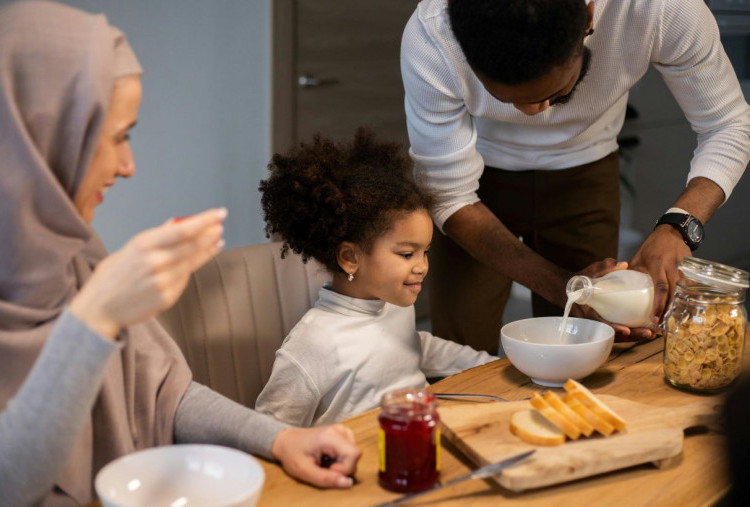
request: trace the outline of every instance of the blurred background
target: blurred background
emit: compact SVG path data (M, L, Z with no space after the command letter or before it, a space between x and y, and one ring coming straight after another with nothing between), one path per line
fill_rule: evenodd
M272 152L287 149L318 131L335 138L349 138L358 125L371 125L381 137L408 144L404 122L403 95L399 69L399 46L402 29L418 3L414 0L226 0L159 0L147 2L108 0L64 0L68 4L105 15L126 33L144 68L144 95L139 122L131 137L138 177L118 184L106 197L108 204L99 209L94 224L110 250L118 248L135 233L172 217L193 213L211 206L226 205L230 211L226 234L227 248L266 241L257 188ZM621 147L622 219L620 259L627 260L684 187L696 137L656 71L651 70L630 94L628 118L619 139ZM706 226L706 241L695 255L745 269L750 268L750 234L746 234L750 217L750 183L745 176L730 199ZM720 25L722 40L747 94L750 89L750 6L728 0L715 0L709 3ZM518 285L506 310L506 322L530 315L529 292ZM421 320L428 325L425 290L417 306Z

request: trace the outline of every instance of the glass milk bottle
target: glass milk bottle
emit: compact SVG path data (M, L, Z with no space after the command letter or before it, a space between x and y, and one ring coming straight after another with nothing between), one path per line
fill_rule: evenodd
M566 289L568 296L568 306L573 302L592 307L604 319L612 323L624 325L632 328L639 327L648 327L652 325L651 317L654 295L654 289L652 279L648 274L633 270L620 270L611 272L601 277L595 278L579 275L572 277L568 282Z
M741 367L747 319L744 304L749 275L746 271L721 264L687 256L679 267L682 276L677 282L673 301L663 324L665 328L664 370L666 382L683 390L711 393L724 389L738 377Z

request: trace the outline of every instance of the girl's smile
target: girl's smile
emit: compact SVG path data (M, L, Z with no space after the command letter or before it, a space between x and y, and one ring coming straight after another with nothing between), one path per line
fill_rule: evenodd
M409 306L413 304L422 288L422 283L428 271L428 261L427 256L432 237L433 227L430 216L424 208L410 212L406 212L394 221L390 229L374 241L372 247L366 251L355 245L352 249L355 260L348 269L354 276L352 281L347 281L347 275L341 273L334 277L333 289L345 295L361 299L378 299L400 306Z

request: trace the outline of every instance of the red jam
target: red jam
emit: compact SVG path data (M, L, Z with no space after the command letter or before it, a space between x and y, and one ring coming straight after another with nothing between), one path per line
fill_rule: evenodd
M383 398L379 418L380 428L379 441L380 457L379 484L387 489L400 492L415 492L424 490L433 486L439 478L440 436L438 426L439 421L434 394L418 389L402 389L387 393Z

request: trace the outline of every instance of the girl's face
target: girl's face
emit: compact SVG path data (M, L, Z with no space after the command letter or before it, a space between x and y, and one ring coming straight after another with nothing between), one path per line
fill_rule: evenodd
M433 228L432 221L426 210L418 210L405 215L396 220L388 232L376 239L369 253L360 252L355 279L351 282L347 282L349 295L363 299L380 299L392 304L404 307L414 304L422 287L422 283L428 271L428 262L427 255L432 238Z
M141 82L139 76L134 75L120 78L115 83L109 107L94 155L74 199L74 205L84 220L89 224L93 220L96 207L103 202L105 191L114 184L117 177L131 177L134 173L135 167L129 142L129 131L135 124L141 97Z

